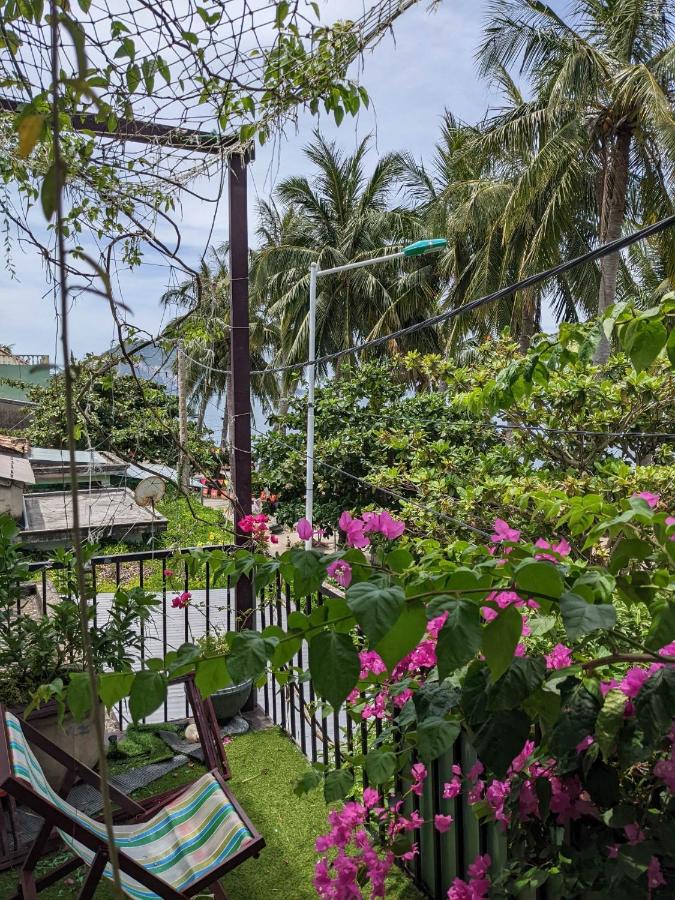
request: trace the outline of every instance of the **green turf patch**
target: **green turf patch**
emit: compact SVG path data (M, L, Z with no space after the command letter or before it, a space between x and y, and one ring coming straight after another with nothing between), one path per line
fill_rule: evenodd
M319 790L299 798L291 790L296 781L308 768L308 763L295 745L277 729L237 736L227 749L233 775L230 783L233 791L266 841L266 846L258 859L249 859L223 879L223 886L230 900L267 900L272 897L287 900L315 900L316 895L312 885L313 869L316 857L313 848L317 836L326 831L327 807ZM204 772L203 767L189 764L164 777L134 795L139 798L188 783ZM76 872L66 881L51 887L40 894L41 900L76 900L84 873ZM397 870L391 877L387 897L391 900L412 900L421 896ZM0 875L0 897L10 896L16 884L16 871ZM106 884L96 891L96 900L110 900L112 895ZM59 854L42 865L42 871L65 858Z

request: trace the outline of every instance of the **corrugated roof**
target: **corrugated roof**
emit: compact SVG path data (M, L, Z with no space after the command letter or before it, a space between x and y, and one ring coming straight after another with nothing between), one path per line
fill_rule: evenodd
M0 478L13 482L32 485L35 484L35 477L29 461L25 458L2 453L0 456Z
M176 470L169 466L161 464L147 462L143 462L141 466L131 464L126 468L126 477L133 480L142 480L154 474L173 484L178 485L178 478ZM197 478L193 476L190 480L190 487L197 489L201 489L201 481Z
M80 465L109 468L111 466L124 469L125 465L124 461L112 453L86 450L79 450L74 452L76 465ZM68 465L69 459L68 451L64 449L53 448L31 447L29 454L29 459L36 464Z
M14 437L7 435L0 434L0 451L7 451L23 455L27 453L30 447L29 441L27 439Z

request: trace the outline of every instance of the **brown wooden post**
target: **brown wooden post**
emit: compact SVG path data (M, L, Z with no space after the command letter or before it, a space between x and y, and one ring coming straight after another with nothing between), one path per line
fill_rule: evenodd
M229 158L229 240L231 295L231 382L232 402L231 413L234 419L231 464L233 491L236 499L234 515L236 545L246 544L248 538L236 525L240 518L251 513L251 419L248 284L249 261L247 191L247 164L252 157L250 153L245 156L234 154ZM253 626L253 592L250 578L242 577L237 582L235 596L237 630Z

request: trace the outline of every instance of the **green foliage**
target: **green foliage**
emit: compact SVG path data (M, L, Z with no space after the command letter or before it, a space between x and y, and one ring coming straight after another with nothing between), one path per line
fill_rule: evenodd
M76 449L86 450L90 446L117 454L125 461L148 461L176 467L178 452L175 441L179 400L162 386L149 381L143 381L140 388L133 376L114 373L101 376L92 375L86 360L77 367L75 374L74 395L76 400L75 417ZM56 375L45 385L32 388L29 397L35 405L27 435L34 446L65 448L68 440L63 427L65 417L65 398L62 375ZM199 432L192 423L189 427L188 450L207 475L219 465L206 431ZM148 407L154 412L149 415Z
M51 605L47 615L35 615L26 610L21 585L29 573L16 541L17 529L10 517L0 515L0 699L8 705L28 705L39 686L54 685L54 691L44 694L46 700L52 694L66 702L78 719L86 715L90 706L89 684L84 673L83 645L78 606L76 600L64 598ZM89 606L89 632L96 671L129 672L141 645L139 625L148 621L158 603L156 597L138 588L119 589L115 592L108 612L97 616L93 606ZM127 676L110 674L102 677L109 680L101 690L112 703L124 696L132 685ZM61 587L72 597L74 584L73 557L69 554L61 554L61 562L65 567L60 577ZM16 615L19 607L24 610L21 615Z

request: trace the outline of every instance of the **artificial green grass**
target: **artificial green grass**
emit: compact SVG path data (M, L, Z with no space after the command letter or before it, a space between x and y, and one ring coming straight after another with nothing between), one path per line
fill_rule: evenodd
M258 859L249 859L224 878L222 883L229 900L267 900L272 897L287 900L315 900L316 894L312 886L313 869L315 861L314 844L317 836L327 830L327 807L319 790L299 798L292 793L295 782L308 769L308 763L293 742L276 728L235 737L227 749L233 776L230 784L234 793L266 841L266 846ZM203 766L186 765L133 795L140 798L190 782L203 773ZM40 893L41 900L76 900L83 875L82 869L64 881ZM400 872L395 871L389 881L387 896L391 900L412 900L421 896ZM0 875L0 898L10 896L17 882L15 871ZM96 891L95 900L111 900L112 894L105 883ZM45 862L42 870L64 859L61 855Z

